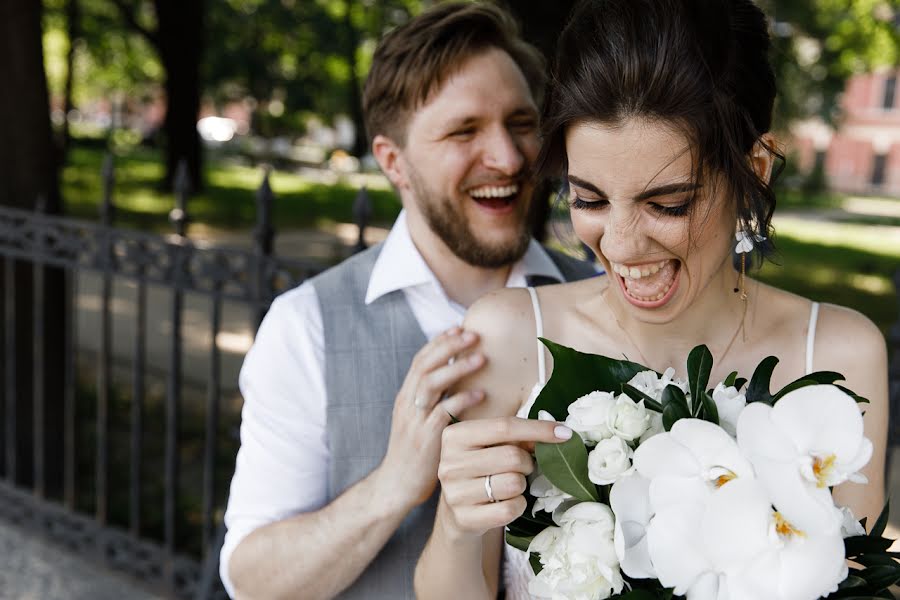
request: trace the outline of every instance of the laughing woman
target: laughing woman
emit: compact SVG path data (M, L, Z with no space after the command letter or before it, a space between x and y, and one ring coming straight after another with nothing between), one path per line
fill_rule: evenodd
M835 494L836 501L872 521L882 507L887 418L887 360L884 340L876 327L862 315L842 307L818 303L758 282L733 267L736 234L745 246L770 236L775 198L769 181L782 160L770 131L776 83L768 60L769 42L766 16L749 0L594 0L580 5L560 39L555 76L544 113L544 147L539 162L545 174L564 180L575 233L597 256L608 274L581 282L524 290L503 290L475 304L468 314L465 327L477 331L489 365L465 386L486 391L488 400L445 431L440 468L442 495L434 531L416 570L416 590L421 598L494 598L502 576L508 599L527 598L528 564L524 553L503 546L503 527L524 512L526 477L533 468L527 443L565 438L568 432L554 423L521 420L552 371L551 358L535 338L541 336L584 352L631 359L659 371L682 364L693 346L706 343L716 360L710 381L723 380L731 371L750 372L767 355L780 357L771 384L776 389L812 370L844 372L849 387L870 400L863 422L875 454L864 472L869 483L843 485ZM491 478L490 502L484 481ZM761 259L764 249L757 243L756 256Z

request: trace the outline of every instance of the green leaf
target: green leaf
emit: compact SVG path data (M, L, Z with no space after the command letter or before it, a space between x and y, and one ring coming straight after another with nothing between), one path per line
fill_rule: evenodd
M884 506L878 518L872 528L869 534L869 537L881 537L883 534L888 522L889 515L890 501L887 501Z
M663 390L662 399L663 408L662 419L665 430L670 431L675 422L682 418L690 418L691 414L684 394L680 389L673 385L669 385Z
M534 514L532 514L536 498L527 493L524 494L527 503L525 512L507 526L510 533L519 537L531 537L538 534L547 527L555 525L550 514L545 511L538 511Z
M642 365L624 360L613 359L605 356L586 354L555 343L544 338L540 338L553 357L554 368L551 377L540 393L529 413L529 418L536 419L540 410L546 410L556 419L562 421L567 417L567 406L577 399L594 391L620 392L622 382L627 382L638 373L650 369Z
M739 392L747 382L747 378L740 378L740 377L735 380L734 386Z
M849 589L862 586L865 586L867 582L863 578L853 575L849 575L844 581L839 584L839 590Z
M535 553L529 553L529 563L535 575L537 575L541 572L542 568L542 564L540 562L539 554Z
M772 405L772 397L770 391L770 384L773 371L779 360L777 357L769 356L759 363L751 378L745 397L748 404L752 402L762 402Z
M689 384L689 388L692 399L695 399L693 409L693 415L698 416L700 412L702 404L699 400L706 389L713 364L713 358L711 353L705 345L700 345L692 349L687 360L687 365Z
M733 371L724 379L723 384L727 387L734 386L738 375L738 371Z
M624 382L621 387L622 388L622 392L636 402L643 401L646 408L661 413L663 409L662 405L650 396L631 386Z
M719 423L719 418L717 406L709 393L703 392L701 395L702 411L700 417L705 420L718 425Z
M524 552L527 552L529 546L533 538L534 537L524 537L516 536L508 532L505 535L506 542L507 544Z
M822 384L832 384L836 381L845 379L841 373L826 371L820 371L807 374L796 380L788 384L773 396L773 402L775 402L789 392L809 385Z
M595 486L588 477L588 454L581 436L575 431L568 441L560 443L536 443L536 459L541 471L556 487L582 501L598 501L599 497Z
M453 415L453 414L448 411L446 411L448 415L449 415L451 420L450 424L455 424L460 422L460 420Z
M851 390L843 386L836 384L834 384L837 388L851 396L858 403L869 403L869 400L866 398L858 395Z
M658 595L648 590L642 589L637 589L614 597L620 600L658 600Z

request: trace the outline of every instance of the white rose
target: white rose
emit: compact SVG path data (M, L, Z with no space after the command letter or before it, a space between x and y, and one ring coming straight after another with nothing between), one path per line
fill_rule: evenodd
M723 383L719 383L713 391L713 399L716 405L719 418L719 425L730 435L735 438L738 418L740 414L746 406L746 399L744 394L740 392L733 386L726 387Z
M613 435L608 426L608 413L615 403L615 398L613 394L608 392L595 391L578 399L568 406L568 415L564 424L580 435L586 443L592 444L609 437Z
M530 492L536 499L532 512L532 515L541 510L552 513L565 501L573 498L572 496L564 492L555 486L542 474L537 476L531 484L530 488Z
M620 477L633 472L632 459L634 452L621 437L613 437L601 441L590 451L588 458L588 474L591 481L599 486L613 483Z
M662 414L654 411L648 411L649 415L649 424L647 429L641 436L638 443L641 444L652 437L664 431L664 427L662 419Z
M609 411L607 425L610 431L615 435L627 441L632 441L640 437L646 430L650 423L650 417L642 401L637 403L625 394L621 394L617 398L614 405Z
M538 552L543 569L529 583L529 593L534 597L558 600L601 600L622 591L624 584L614 546L614 517L608 506L591 502L583 502L575 505L561 514L558 520L560 527L547 527L533 539L528 552Z

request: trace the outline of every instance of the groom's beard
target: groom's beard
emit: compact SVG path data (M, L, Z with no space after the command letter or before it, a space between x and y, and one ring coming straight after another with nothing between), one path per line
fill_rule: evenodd
M519 260L527 250L530 240L527 218L522 218L517 234L513 239L497 243L491 243L479 239L471 228L462 210L454 204L453 199L430 190L417 171L410 169L409 173L410 183L416 200L429 227L458 258L471 265L482 268L498 268L510 265Z

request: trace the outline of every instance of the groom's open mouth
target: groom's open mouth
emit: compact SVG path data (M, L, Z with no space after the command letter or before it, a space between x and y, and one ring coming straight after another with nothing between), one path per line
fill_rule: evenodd
M626 299L635 306L642 308L657 308L663 306L673 297L678 286L681 262L675 259L670 259L651 263L629 264L611 263L612 270L616 275Z
M492 214L506 214L513 211L516 201L519 198L521 187L518 183L512 183L507 185L484 185L469 189L466 193L483 209Z

